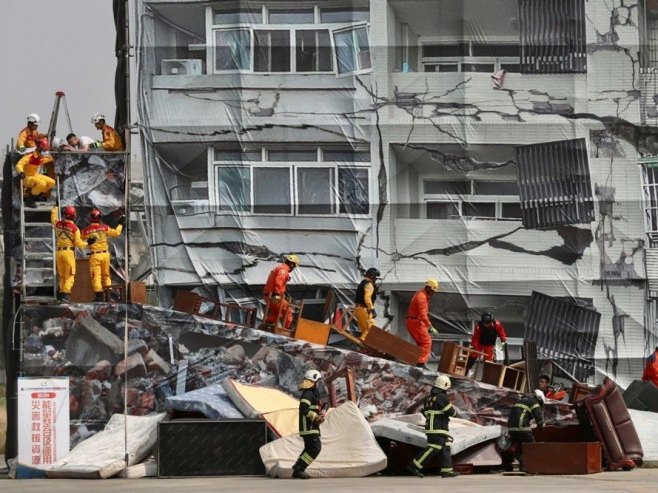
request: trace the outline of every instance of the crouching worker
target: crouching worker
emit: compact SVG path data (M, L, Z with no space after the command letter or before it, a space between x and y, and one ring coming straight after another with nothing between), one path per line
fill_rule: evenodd
M322 377L319 371L315 370L308 370L305 374L304 379L300 385L301 394L299 412L299 433L304 441L304 449L294 465L293 470L292 477L300 479L309 479L310 475L305 470L317 457L320 453L321 447L320 431L319 426L324 420L323 412L320 405L318 384Z
M48 141L44 138L37 140L35 151L23 156L16 164L16 171L22 182L27 193L24 200L25 206L30 207L36 207L35 201L47 198L50 194L51 190L56 184L55 180L46 175L42 174L42 168L48 165L52 165L53 159L50 155Z
M449 401L447 391L451 386L451 382L448 376L440 375L436 379L433 387L423 403L423 413L426 419L425 430L428 445L407 467L408 471L419 477L423 477L421 470L435 455L440 454L440 469L441 477L447 478L459 476L459 474L453 470L450 443L453 439L448 435L449 423L449 418L456 415L456 410Z
M544 394L540 389L536 389L533 394L523 397L512 407L508 420L508 429L511 445L509 450L504 453L503 458L503 466L506 471L513 471L513 462L515 458L519 461L520 469L523 472L522 453L522 443L535 442L531 427L531 421L534 419L539 430L543 429L543 417L542 408L545 402L545 398Z

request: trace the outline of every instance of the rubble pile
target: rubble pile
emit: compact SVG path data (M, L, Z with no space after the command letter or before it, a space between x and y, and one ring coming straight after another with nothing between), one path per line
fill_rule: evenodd
M354 372L359 408L367 420L403 414L430 388L437 374L403 364L333 347L323 347L254 329L244 328L155 307L131 305L94 304L71 306L26 306L23 330L23 366L27 376L67 375L70 379L70 403L73 443L102 429L112 414L123 411L124 382L127 376L129 415L143 416L166 410L166 398L176 395L177 381L182 378L185 383L183 391L190 391L221 383L227 377L246 383L275 387L293 395L297 395L298 383L309 366L319 369L328 376L348 365ZM518 396L516 392L453 376L453 399L462 416L480 424L503 423L509 407ZM552 402L545 407L548 423L574 419L570 406ZM346 400L346 392L339 379L336 383L338 401ZM123 339L127 323L128 353L125 362Z

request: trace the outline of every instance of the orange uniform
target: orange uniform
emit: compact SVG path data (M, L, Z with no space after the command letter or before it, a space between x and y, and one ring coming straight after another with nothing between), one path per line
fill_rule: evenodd
M645 366L642 377L642 381L651 381L654 385L658 386L658 348L656 348L655 352L647 358Z
M107 238L120 236L123 228L121 223L115 228L111 228L104 224L93 222L82 231L82 238L84 242L93 237L96 241L89 246L91 254L89 266L92 285L94 293L102 293L105 288L109 288L111 284L110 266L111 260Z
M407 314L406 323L406 327L409 333L416 343L422 350L418 363L424 365L428 360L431 352L432 340L429 334L429 329L432 325L429 316L429 304L430 298L424 287L413 295Z
M25 155L17 162L16 167L17 173L25 173L24 184L25 188L29 189L32 196L38 196L44 193L49 193L56 183L54 179L40 173L41 167L53 162L52 156L45 156L36 150Z
M25 127L25 128L21 130L18 136L16 145L16 149L25 148L32 148L36 147L37 140L43 138L47 137L46 135L41 133L36 129L30 129L29 127Z
M56 248L57 246L56 263L57 270L59 277L59 292L66 294L70 294L75 280L76 267L75 252L76 247L83 248L88 245L81 240L80 231L73 221L67 219L61 220L57 220L58 212L58 207L54 207L51 211L51 222L55 228Z
M288 311L288 303L285 298L286 286L290 278L291 268L285 263L281 263L270 272L263 292L265 301L270 307L266 317L263 323L275 325L279 319L284 324L285 328L290 328L293 318L292 311Z
M106 124L101 128L102 136L102 148L106 151L123 151L124 148L119 135L114 128Z

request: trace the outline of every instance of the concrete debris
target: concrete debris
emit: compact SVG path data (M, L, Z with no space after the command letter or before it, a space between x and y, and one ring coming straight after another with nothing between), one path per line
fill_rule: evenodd
M163 358L161 358L152 348L147 354L145 360L147 366L149 370L154 371L166 375L170 372L170 367Z
M147 374L146 365L144 359L140 353L136 353L126 359L127 360L120 360L115 367L115 375L118 377L122 377L127 370L128 376L130 378L145 376Z
M119 356L123 351L123 342L115 335L95 320L90 314L83 313L78 318L77 323L73 328L66 342L66 358L74 365L80 367L93 367L98 361L105 360L116 362Z

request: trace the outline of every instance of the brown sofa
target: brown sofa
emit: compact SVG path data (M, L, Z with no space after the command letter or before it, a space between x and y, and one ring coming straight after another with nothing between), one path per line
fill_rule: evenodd
M643 450L637 433L621 393L612 380L607 377L601 386L597 387L592 393L576 403L579 420L584 427L592 432L601 443L605 459L610 470L624 469L629 470L641 465L643 461Z

